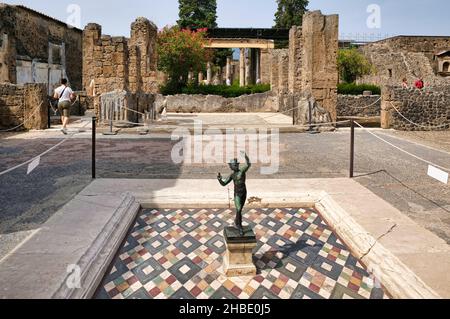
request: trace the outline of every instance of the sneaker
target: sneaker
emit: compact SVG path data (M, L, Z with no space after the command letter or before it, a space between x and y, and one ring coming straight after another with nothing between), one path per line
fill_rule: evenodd
M61 129L61 132L65 135L67 135L67 130L65 129Z

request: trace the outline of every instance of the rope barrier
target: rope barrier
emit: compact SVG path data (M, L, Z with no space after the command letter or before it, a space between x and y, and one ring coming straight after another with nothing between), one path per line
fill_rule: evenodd
M373 103L369 105L362 107L353 106L349 106L350 108L355 109L366 109L374 105L380 101L381 101L382 97L381 97Z
M409 119L400 112L394 105L390 100L391 107L392 106L397 113L404 119L415 126L423 128L431 129L436 128L441 128L446 127L450 125L449 123L437 126L425 126L414 122Z
M29 164L39 158L44 156L49 153L63 144L68 140L77 134L78 133L72 133L72 134L62 140L58 143L47 150L29 160L25 162L8 169L2 172L0 172L0 176L2 176L17 169ZM82 128L86 127L90 122L87 122Z
M27 123L27 120L23 120L25 121L21 124L13 128L8 129L4 130L0 130L0 133L9 132L13 131L23 126ZM43 103L42 101L39 106L35 109L31 116L29 116L29 119L33 117L37 114L37 111L39 111Z
M123 106L122 105L122 109L130 111L140 115L146 116L146 114L141 112L139 112L135 110L133 110L127 107Z
M438 168L444 171L450 172L450 168L444 167L429 161L409 152L401 148L386 140L375 134L357 122L355 120L354 123L371 135L394 148L410 156L411 156L420 161Z

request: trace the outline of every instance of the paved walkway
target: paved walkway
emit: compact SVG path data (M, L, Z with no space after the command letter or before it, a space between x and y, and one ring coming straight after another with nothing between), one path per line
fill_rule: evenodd
M28 176L25 167L0 177L0 246L4 241L11 248L28 234L16 232L35 230L90 182L90 133L87 125L87 132L79 134L42 159L39 167ZM356 180L420 224L450 243L450 187L427 176L427 165L386 145L364 132L358 131L356 138ZM156 134L141 136L136 135L120 135L111 138L99 136L97 159L98 176L116 178L155 178L214 179L218 171L225 173L228 169L225 164L209 164L175 165L170 158L174 143L167 134ZM313 135L307 134L281 134L280 139L280 171L273 175L260 175L261 163L256 163L249 174L249 178L331 178L348 176L349 158L349 133L347 129L341 129L336 132ZM56 130L50 133L33 132L13 135L2 135L0 142L0 172L25 161L54 145L65 136ZM408 141L390 131L374 130L381 136L410 152L443 166L450 166L450 154ZM82 128L79 122L73 130Z

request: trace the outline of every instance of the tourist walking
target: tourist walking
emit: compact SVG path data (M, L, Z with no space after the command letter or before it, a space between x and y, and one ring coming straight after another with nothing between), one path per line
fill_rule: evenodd
M54 98L58 100L58 107L61 117L62 123L62 127L61 132L66 135L67 133L67 126L70 120L70 114L71 100L75 99L75 95L71 88L68 85L67 79L61 79L61 86L55 89Z
M402 88L408 89L409 87L408 83L406 78L403 78L402 83Z

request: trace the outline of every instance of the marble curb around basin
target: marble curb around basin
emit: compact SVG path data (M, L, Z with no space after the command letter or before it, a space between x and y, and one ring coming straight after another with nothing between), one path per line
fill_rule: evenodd
M0 264L0 298L17 298L34 299L67 298L76 299L91 298L133 223L141 207L152 208L222 208L230 205L226 189L219 186L215 180L147 180L101 179L93 182L58 212L32 237ZM336 233L382 282L394 298L450 298L450 264L450 247L434 234L422 228L396 209L353 180L342 178L332 179L300 179L263 181L257 180L248 180L249 196L254 199L250 207L316 207ZM77 273L67 267L71 265L79 266L80 288L68 287L67 283L73 283ZM434 264L434 256L442 262L438 268ZM405 234L410 234L406 245L402 240ZM416 258L421 254L426 254L428 258Z

